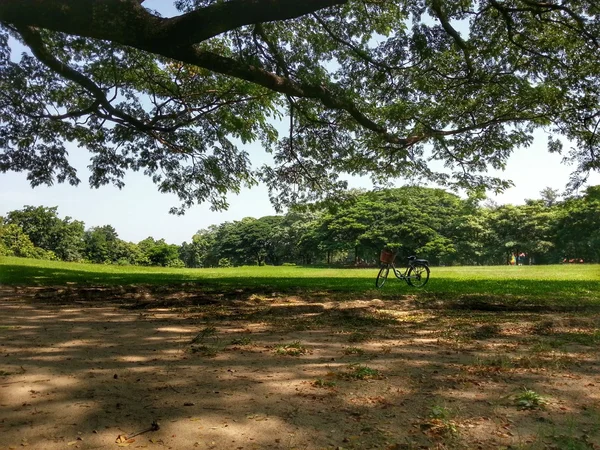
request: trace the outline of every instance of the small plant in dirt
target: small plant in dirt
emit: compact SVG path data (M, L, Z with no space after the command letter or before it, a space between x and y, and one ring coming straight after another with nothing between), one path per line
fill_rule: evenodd
M547 353L549 353L553 351L556 347L549 342L542 341L538 341L538 342L533 343L529 349L530 352L534 354Z
M364 354L364 350L358 347L352 347L345 347L343 353L346 355L355 355L360 356Z
M450 408L443 406L437 405L433 405L430 410L429 417L433 419L447 420L453 417L453 412Z
M544 368L556 370L566 369L570 367L579 365L580 361L576 358L556 352L553 351L545 353L541 353L523 356L515 360L515 366L522 368Z
M475 330L470 333L470 336L475 339L489 339L498 336L501 332L501 327L497 324L487 324L476 328Z
M532 326L531 331L533 334L542 335L549 335L553 333L555 328L555 324L553 320L543 320L536 323Z
M280 355L295 356L300 356L309 352L306 346L302 345L299 341L295 341L295 342L287 344L280 344L275 347L275 352Z
M600 329L596 329L595 331L589 332L578 332L564 333L556 334L556 340L560 342L567 343L576 343L582 345L590 346L594 346L600 343Z
M430 409L427 420L424 421L420 426L421 429L435 435L442 436L459 434L457 424L452 420L456 413L451 409L441 405L433 405Z
M348 342L353 343L364 342L368 340L369 340L370 336L369 334L362 332L353 332L348 338Z
M352 380L358 380L379 379L383 378L383 377L380 371L363 365L351 365L348 372L345 372L341 377Z
M191 340L190 345L191 345L190 350L192 353L199 354L206 357L215 357L219 350L218 345L219 341L216 335L217 333L216 327L206 327L203 329ZM208 345L208 340L212 341L212 345Z
M217 331L215 327L207 327L203 329L192 339L190 343L191 345L200 344L204 342L207 338L213 337L216 335Z
M496 370L506 370L515 367L514 361L509 356L505 355L497 355L497 356L486 358L476 357L474 364L477 368L481 369L486 368L492 368Z
M336 386L336 382L331 380L325 380L321 378L320 378L316 380L311 384L315 387L322 388L332 388Z
M568 450L594 450L598 447L594 444L590 442L589 443L585 437L580 438L572 435L561 435L557 436L552 436L552 440L554 444L553 449Z
M514 399L515 403L519 409L527 409L529 410L538 409L544 406L548 402L541 395L532 390L527 388L523 388L523 389L519 394L515 395Z
M243 346L250 345L253 343L252 339L246 336L243 336L245 337L235 338L230 341L230 345L241 345Z
M218 348L205 345L195 345L191 347L190 351L195 354L198 354L205 357L213 357L217 355L219 351L219 349Z

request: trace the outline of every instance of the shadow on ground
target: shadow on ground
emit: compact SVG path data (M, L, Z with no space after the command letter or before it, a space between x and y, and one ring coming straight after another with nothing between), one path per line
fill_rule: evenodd
M467 311L425 308L409 296L393 301L379 298L341 299L328 295L304 297L233 290L222 296L176 288L73 288L3 289L0 299L0 425L3 446L48 449L114 447L119 439L121 446L182 449L195 448L303 448L377 448L398 449L421 448L600 448L600 378L599 374L600 314ZM131 442L126 437L151 427L156 420L161 429L136 435Z

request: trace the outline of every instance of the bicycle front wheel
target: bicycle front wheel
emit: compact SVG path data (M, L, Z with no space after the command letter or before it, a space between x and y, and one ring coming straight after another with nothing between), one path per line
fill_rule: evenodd
M375 283L377 288L381 288L385 283L387 279L390 270L389 265L385 265L387 266L382 266L378 274L376 279L376 283Z
M430 274L430 270L428 266L422 265L415 265L410 268L406 279L407 283L414 287L422 287L426 285L429 279Z

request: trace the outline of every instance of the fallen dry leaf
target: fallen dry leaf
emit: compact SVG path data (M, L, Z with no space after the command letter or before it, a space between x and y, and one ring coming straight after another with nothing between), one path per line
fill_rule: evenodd
M124 447L129 445L135 442L135 439L131 438L132 439L128 439L126 435L118 435L118 436L115 442L119 445L118 446Z

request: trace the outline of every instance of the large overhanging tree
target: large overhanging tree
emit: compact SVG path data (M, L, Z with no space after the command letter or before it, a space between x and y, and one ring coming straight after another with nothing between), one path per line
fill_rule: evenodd
M160 191L177 193L182 202L177 211L206 200L216 208L226 207L225 194L260 179L267 182L277 205L326 194L341 186L340 174L370 175L378 182L394 177L420 178L448 185L502 189L508 182L486 176L486 168L502 168L515 147L530 145L536 127L567 138L573 145L563 154L573 165L572 188L582 184L591 171L600 169L599 143L600 105L600 6L593 0L176 0L180 15L166 18L145 7L144 0L0 0L0 171L24 171L33 185L58 182L80 183L75 170L70 164L64 143L72 142L91 151L91 186L113 183L121 187L126 169L141 170L153 178ZM274 155L271 167L252 167L244 145L255 140ZM12 37L30 49L18 59L11 53ZM289 121L289 132L279 136L272 123L279 117ZM549 151L563 151L559 140L549 139Z

